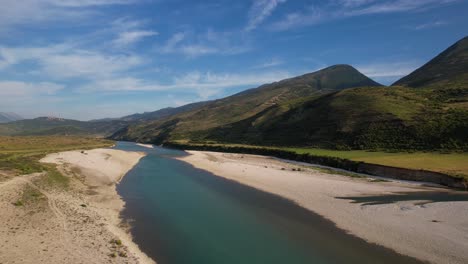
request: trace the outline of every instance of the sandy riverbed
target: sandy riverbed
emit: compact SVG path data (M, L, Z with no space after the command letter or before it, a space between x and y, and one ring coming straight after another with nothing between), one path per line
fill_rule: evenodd
M0 222L4 224L0 225L0 263L155 263L144 254L132 240L127 229L129 224L122 223L118 213L124 208L124 203L116 192L115 184L145 155L141 153L107 149L96 149L87 151L73 151L51 154L44 158L41 162L58 164L58 169L70 179L68 188L51 187L43 182L44 174L36 174L19 176L0 182ZM12 204L21 199L25 202L20 206ZM25 194L34 193L30 198L25 198Z
M356 179L345 176L327 174L308 168L301 167L301 171L291 171L298 168L297 164L288 163L272 158L250 155L189 151L191 155L180 158L196 167L209 171L219 176L245 184L261 190L276 194L291 200L308 209L321 215L334 222L341 228L372 243L376 243L395 250L400 253L435 263L468 263L468 205L466 201L420 204L413 201L402 201L388 204L370 205L355 203L347 199L339 199L335 197L361 196L391 194L402 192L415 192L441 190L413 184L397 182L373 182L368 179Z
M150 144L146 144L138 143L136 145L147 148L154 148L154 145Z

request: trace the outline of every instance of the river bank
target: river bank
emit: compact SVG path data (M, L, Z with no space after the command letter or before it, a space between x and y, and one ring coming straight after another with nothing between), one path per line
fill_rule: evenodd
M133 241L128 231L128 225L122 222L119 216L125 204L117 193L115 186L126 173L135 166L145 153L131 152L109 149L94 149L94 150L62 152L48 155L40 162L56 164L59 171L68 177L67 186L62 188L55 188L42 184L41 180L42 174L37 174L18 176L1 184L0 203L0 222L5 223L0 229L0 263L103 263L107 262L116 263L155 263L144 254ZM12 205L14 200L23 201Z
M366 240L395 250L400 253L435 263L466 263L468 255L465 249L468 245L468 203L465 197L449 197L446 202L424 203L434 194L452 192L444 189L424 187L420 185L397 182L385 182L327 174L302 166L299 172L297 164L286 163L272 158L251 155L190 151L190 156L179 158L198 168L209 171L216 175L289 199L309 210L315 212L336 223L338 227ZM406 201L403 196L409 197Z

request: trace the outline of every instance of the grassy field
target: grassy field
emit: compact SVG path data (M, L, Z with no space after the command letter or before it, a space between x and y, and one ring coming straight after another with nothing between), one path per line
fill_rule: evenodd
M468 177L468 153L453 153L445 154L433 152L399 153L382 152L360 151L344 151L308 148L285 148L288 150L303 154L306 153L313 155L337 157L351 160L383 165L413 169L421 169Z
M38 161L47 154L56 152L80 149L90 149L102 147L108 147L114 144L112 141L102 139L81 137L59 136L31 136L19 137L0 136L0 171L8 172L10 174L25 174L37 172L48 171L49 181L62 181L60 173L57 172L54 167L44 164L42 164Z
M420 169L444 173L455 176L459 176L468 178L468 153L450 153L428 152L416 152L412 153L406 152L395 152L373 151L356 150L346 151L312 148L289 148L273 147L255 146L239 144L219 144L214 142L206 145L213 146L238 147L253 148L261 148L276 149L290 151L300 154L308 154L318 156L322 156L335 157L349 160L396 167L412 169ZM198 145L204 144L194 144L184 141L175 141L179 144Z

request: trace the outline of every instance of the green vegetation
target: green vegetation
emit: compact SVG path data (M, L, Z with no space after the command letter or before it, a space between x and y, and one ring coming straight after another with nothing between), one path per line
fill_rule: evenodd
M335 169L331 168L328 168L314 167L314 170L329 174L336 174L346 176L353 178L365 178L365 176L356 173L340 170Z
M80 149L90 149L102 147L108 147L112 145L112 141L94 138L55 136L20 136L14 137L4 136L0 136L0 170L9 171L15 174L27 174L37 172L47 171L46 182L50 184L67 185L68 179L60 174L53 165L43 164L38 161L47 154L56 152Z
M243 153L262 154L299 160L304 159L301 155L307 155L311 157L316 157L315 161L320 164L338 168L347 169L353 171L353 166L360 162L402 168L418 170L425 170L442 173L456 177L463 177L468 179L468 153L419 152L391 152L379 151L357 150L336 150L315 148L279 147L238 144L200 143L192 143L185 141L176 141L165 144L169 146L186 149L209 150L227 152ZM326 159L328 156L330 160ZM355 176L357 174L351 173Z
M468 133L468 37L461 40L419 69L389 87L384 87L368 78L349 65L337 65L312 73L258 87L222 99L125 117L121 119L84 122L54 118L39 118L31 120L23 120L0 125L0 134L15 135L77 134L84 135L111 135L112 139L149 143L187 146L193 148L269 155L301 161L313 162L357 172L359 165L363 162L418 170L425 169L450 175L467 177L468 173ZM31 142L22 149L16 145L10 150L0 148L0 166L26 173L51 169L37 162L38 157L50 151L48 147L33 149L36 145L41 146L41 142ZM54 177L55 173L49 173L50 182L62 184L59 177Z
M121 257L125 258L127 257L127 253L124 251L120 250L123 246L123 244L121 240L119 239L112 239L111 241L110 239L110 244L112 244L112 248L116 251L109 254L109 256L113 258L117 257L117 253L115 252L118 252L118 256Z
M468 37L465 37L447 49L422 67L405 77L395 83L395 85L402 85L412 87L443 86L447 86L448 82L460 81L466 85L467 79L459 77L467 73L468 65Z
M41 192L34 188L28 185L27 185L23 188L22 193L23 191L21 198L13 203L13 205L18 207L21 206L25 206L31 204L36 204L38 201L45 200L45 197Z
M443 173L455 176L463 176L468 178L468 153L449 153L451 154L432 152L423 152L407 153L403 152L397 153L386 152L366 151L359 150L345 151L310 148L284 148L287 150L293 151L300 154L309 154L313 155L335 157L374 164L420 170L421 169Z
M40 118L21 120L4 124L0 124L0 135L15 136L28 136L26 135L34 136L51 135L66 136L70 135L87 136L95 135L100 136L107 136L128 125L128 122L121 120L99 121L82 122L82 121L64 119L60 118L46 117L40 117Z
M267 85L208 103L194 110L145 123L134 124L114 134L113 139L127 140L158 144L183 140L193 143L209 143L258 145L283 147L288 146L311 147L344 150L408 151L468 151L468 39L466 37L442 53L429 63L390 87L379 86L350 66L338 65L313 73Z
M316 72L258 87L222 99L209 102L191 110L164 118L146 122L134 124L114 134L112 139L160 143L170 140L185 139L201 139L208 140L207 136L210 131L239 122L246 122L254 117L260 117L267 121L287 111L307 98L316 98L323 95L349 88L365 86L381 86L349 65L337 65Z
M309 147L343 150L367 150L401 152L410 151L468 152L468 38L464 38L419 69L389 87L384 87L370 79L349 65L337 65L312 73L258 87L218 100L196 103L176 108L166 108L154 112L132 115L115 120L108 119L85 122L55 118L39 118L31 120L23 120L0 125L0 134L13 135L111 135L112 139L158 144L183 140L193 143L210 143L258 145L284 147L288 146Z
M430 91L425 89L417 90L401 87L394 87L382 88L374 87L349 89L319 97L300 104L283 113L274 115L282 105L273 107L263 112L244 120L199 133L198 137L191 137L192 142L201 142L212 141L222 143L234 143L256 145L296 146L313 146L323 148L341 149L406 150L468 150L468 113L466 109L452 108L446 103L428 99Z
M20 200L19 200L15 202L14 201L13 205L18 207L19 206L23 206L24 205L22 201Z
M119 239L111 239L110 241L110 245L111 244L118 246L122 246L122 241Z

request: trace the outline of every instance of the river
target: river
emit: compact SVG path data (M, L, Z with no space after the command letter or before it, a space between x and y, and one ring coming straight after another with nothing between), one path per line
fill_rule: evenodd
M193 264L286 263L293 264L316 263L421 263L415 259L401 255L383 247L368 243L337 228L332 222L285 199L216 176L208 172L197 169L186 163L175 159L178 156L186 155L184 151L173 150L157 147L153 149L145 148L132 143L119 142L115 149L147 152L147 156L127 174L116 189L127 204L121 216L131 224L131 232L135 241L145 253L161 264Z

